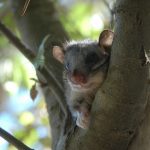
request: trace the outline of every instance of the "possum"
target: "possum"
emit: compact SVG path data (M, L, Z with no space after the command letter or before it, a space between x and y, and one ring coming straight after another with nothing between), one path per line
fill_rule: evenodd
M79 41L73 41L65 43L62 47L58 46L54 46L53 49L53 56L60 62L64 64L64 76L65 90L66 100L72 115L76 120L76 125L81 128L86 130L89 126L90 122L90 113L93 101L96 93L99 88L100 88L106 77L109 65L109 63L111 48L113 40L114 34L112 31L108 30L104 30L100 35L98 41L87 40Z

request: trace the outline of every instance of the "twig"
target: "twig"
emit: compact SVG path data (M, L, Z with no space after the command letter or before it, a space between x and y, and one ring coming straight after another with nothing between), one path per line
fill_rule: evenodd
M11 42L18 48L18 51L19 49L26 58L27 56L27 60L28 58L32 63L33 61L34 60L36 55L35 54L32 50L28 49L20 40L20 39L13 34L0 20L0 30L10 41Z
M17 139L9 133L0 127L0 136L10 143L14 146L19 150L35 150L33 149L32 149L27 146L23 143Z
M103 1L105 5L108 9L110 11L111 15L110 24L112 29L114 26L114 15L115 13L113 8L110 8L110 6L108 2L106 1L108 0L103 0Z
M114 14L114 13L113 9L110 8L109 3L105 0L103 0L104 3L111 13L112 17Z
M26 1L23 8L22 13L21 11L21 16L25 16L23 15L25 14L30 2L30 0L26 0Z

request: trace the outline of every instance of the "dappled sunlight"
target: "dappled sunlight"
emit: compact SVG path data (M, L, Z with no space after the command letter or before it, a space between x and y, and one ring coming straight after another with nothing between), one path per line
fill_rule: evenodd
M104 26L104 23L102 19L99 14L95 14L91 17L91 21L92 29L95 30L99 31L103 30Z
M12 95L16 94L18 92L19 88L18 84L16 82L10 81L6 81L4 84L4 89L9 93Z

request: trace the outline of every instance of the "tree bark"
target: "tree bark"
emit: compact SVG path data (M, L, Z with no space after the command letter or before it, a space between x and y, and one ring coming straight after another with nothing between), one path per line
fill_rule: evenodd
M145 55L150 48L150 37L149 39L150 31L150 9L149 11L150 2L146 0L141 1L137 0L117 0L115 11L116 16L115 25L115 36L113 44L109 69L107 78L102 88L99 89L92 107L92 114L90 128L87 130L77 128L69 134L62 134L63 129L62 122L64 122L64 114L56 95L57 87L62 95L62 101L65 103L63 95L62 72L62 66L52 58L51 52L47 57L46 64L50 72L50 76L56 76L57 80L57 85L56 90L50 90L45 87L45 94L48 111L51 121L53 144L53 149L56 150L120 150L139 150L135 145L141 140L140 135L146 134L145 132L149 129L148 125L150 118L148 114L149 108L148 101L149 97L148 70L149 66L145 64L146 59ZM24 40L28 44L31 49L37 49L43 38L47 33L53 34L62 41L64 41L64 37L67 37L59 21L53 16L57 16L52 3L47 0L39 1L41 0L32 0L29 8L25 17L18 16L18 10L23 7L23 1L17 0L13 0L12 4L18 24ZM142 136L143 142L143 148L141 145L141 150L149 150L144 147L149 138L148 133L145 140ZM48 21L49 16L53 19ZM53 85L49 85L50 88ZM144 118L145 113L146 117Z
M79 130L71 140L70 140L68 149L75 150L85 150L89 149L100 150L98 149L107 150L124 150L128 149L129 145L133 140L139 126L142 122L144 115L145 109L147 105L149 89L148 80L148 65L143 65L144 54L149 48L148 33L143 32L145 29L146 19L142 18L144 14L143 10L147 10L146 11L148 15L150 11L145 7L149 8L148 1L128 0L118 0L116 4L115 36L114 40L113 45L111 56L110 66L107 78L103 86L99 91L93 104L91 125L89 131L83 131ZM148 28L150 26L146 25Z

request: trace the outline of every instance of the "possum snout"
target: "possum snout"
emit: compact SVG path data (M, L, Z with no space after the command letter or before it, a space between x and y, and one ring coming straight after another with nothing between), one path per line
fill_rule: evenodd
M86 75L85 75L81 73L76 71L76 72L73 73L73 76L72 74L70 79L72 83L77 84L86 84L87 83L87 79Z

